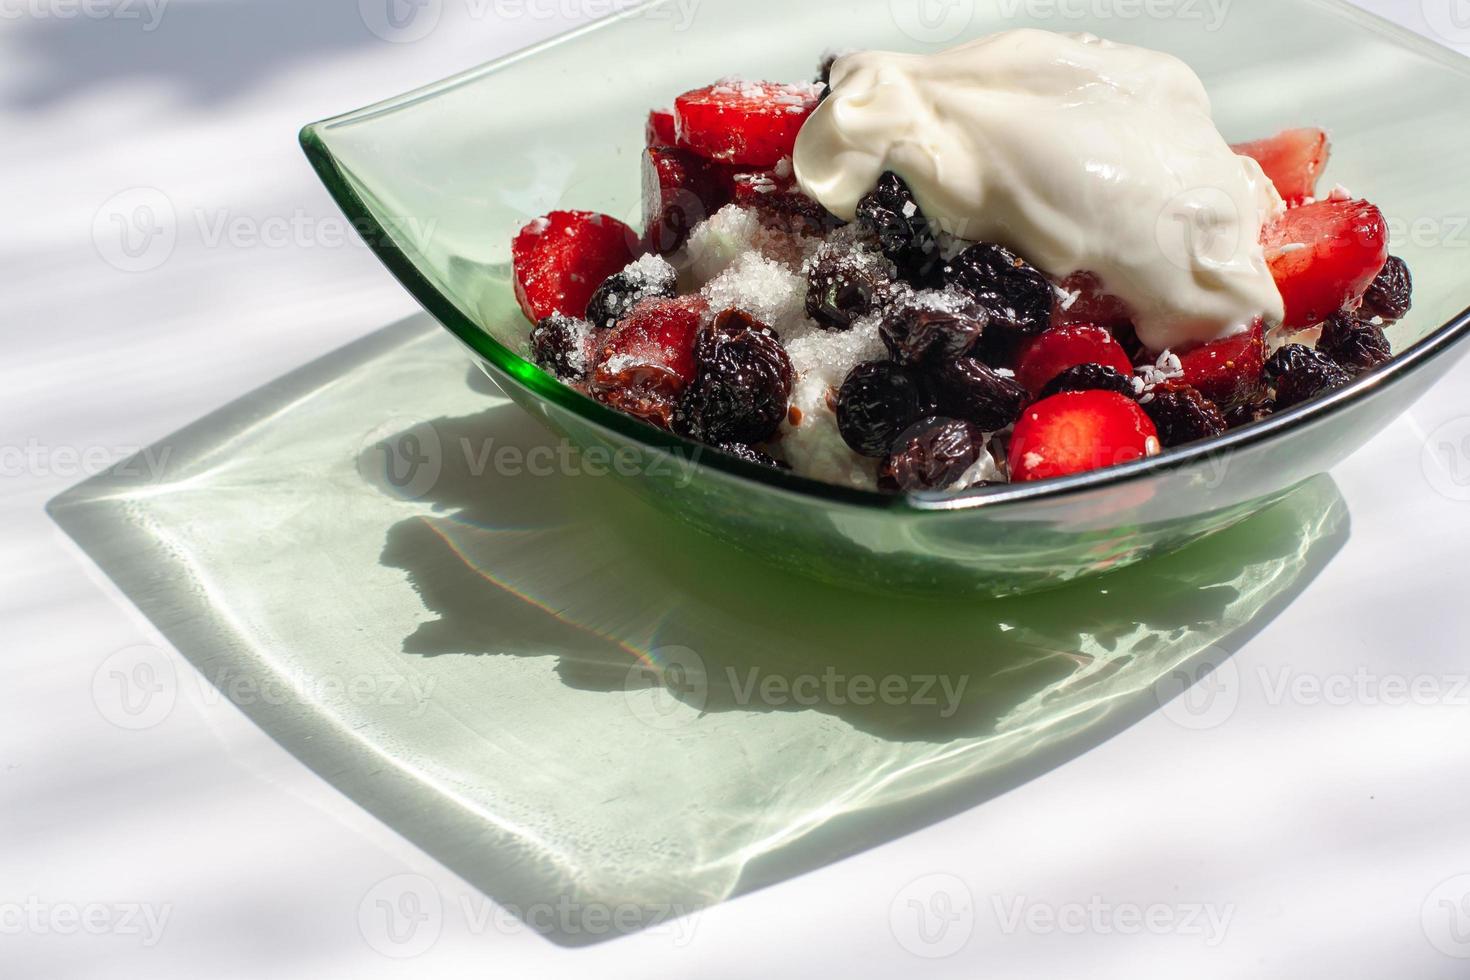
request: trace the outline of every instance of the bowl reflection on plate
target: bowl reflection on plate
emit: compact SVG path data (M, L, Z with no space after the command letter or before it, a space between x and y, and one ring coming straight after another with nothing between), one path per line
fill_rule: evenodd
M559 207L581 207L629 218L638 212L638 157L646 108L719 74L803 77L819 52L830 47L934 48L1026 20L989 21L978 15L962 37L913 37L891 4L710 1L690 20L666 17L670 4L659 1L417 92L305 128L302 144L327 186L391 271L469 350L509 397L573 442L623 458L631 487L667 512L773 562L823 579L883 591L1009 595L1045 588L1123 566L1231 526L1338 463L1395 418L1447 371L1470 328L1470 287L1462 286L1463 251L1419 235L1393 245L1416 272L1416 309L1392 331L1400 355L1392 364L1323 399L1183 450L1078 477L943 496L890 497L844 489L753 466L651 429L563 386L522 358L526 328L511 291L508 254L511 235L531 217ZM1171 18L1068 22L1067 27L1169 51L1189 60L1210 87L1221 127L1234 140L1310 123L1332 131L1338 150L1331 178L1368 191L1397 228L1424 218L1470 215L1470 183L1456 178L1442 162L1470 157L1470 135L1456 116L1470 94L1468 62L1344 4L1316 0L1258 0L1236 4L1217 30ZM1296 85L1288 105L1262 87L1288 65ZM1343 77L1341 63L1375 64L1377 71ZM1396 100L1412 89L1416 111L1404 114ZM1412 82L1383 86L1385 76Z

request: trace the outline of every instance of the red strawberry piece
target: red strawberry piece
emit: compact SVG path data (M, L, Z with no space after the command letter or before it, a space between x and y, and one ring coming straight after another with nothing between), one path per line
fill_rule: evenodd
M1255 159L1289 205L1299 205L1304 199L1315 195L1317 182L1329 159L1330 147L1327 134L1321 128L1291 129L1271 138L1232 146L1237 154Z
M789 172L784 176L772 169L770 170L754 170L737 172L733 178L734 199L736 203L746 207L755 207L760 205L762 201L775 195L792 193L796 188L796 181Z
M596 354L590 385L595 397L608 405L663 428L669 428L679 397L696 376L695 341L708 312L708 304L699 296L676 299L651 299L641 302L605 336Z
M840 222L817 202L803 193L799 188L793 176L771 171L737 172L733 178L734 202L742 207L754 209L765 226L792 233L821 235L837 226Z
M643 166L643 213L645 225L645 241L649 249L665 256L683 246L692 228L732 201L734 192L732 175L727 169L686 151L671 147L650 147L645 152Z
M1131 323L1131 311L1123 300L1106 292L1101 282L1095 274L1088 272L1076 272L1060 282L1059 287L1070 296L1076 297L1056 304L1053 314L1053 327L1087 323L1107 325L1111 327Z
M1194 347L1177 355L1184 373L1183 381L1222 406L1231 406L1259 389L1265 362L1264 323L1258 319L1245 331L1234 336Z
M646 147L671 147L676 145L677 140L675 118L672 110L660 109L650 111L646 127Z
M1093 390L1054 395L1028 407L1015 427L1008 455L1012 482L1027 482L1064 476L1107 467L1158 454L1162 450L1156 427L1135 401L1111 391Z
M782 158L791 156L801 127L820 100L820 87L809 83L788 84L727 80L680 95L674 104L679 145L715 161L748 167L767 168L775 166Z
M1322 322L1341 309L1355 307L1388 260L1388 227L1383 215L1373 204L1360 200L1328 200L1291 209L1263 232L1268 264L1285 302L1285 327L1302 329Z
M516 297L528 319L535 324L554 313L579 318L584 314L589 299L603 281L633 261L638 237L628 226L610 216L584 211L555 211L526 225L512 243L513 271Z
M1125 376L1131 376L1133 369L1131 359L1107 328L1092 324L1076 324L1047 330L1028 341L1021 349L1016 368L1017 379L1034 397L1058 375L1069 368L1083 364L1098 364L1116 369Z

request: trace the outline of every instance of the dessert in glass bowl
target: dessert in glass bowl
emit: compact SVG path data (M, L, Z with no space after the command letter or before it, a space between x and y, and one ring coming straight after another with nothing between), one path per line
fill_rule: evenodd
M1389 255L1387 224L1378 208L1341 188L1317 189L1330 152L1326 133L1308 128L1232 148L1214 125L1203 83L1178 58L1085 36L1023 30L994 35L936 55L863 52L824 59L817 82L790 84L726 79L686 93L647 119L643 229L588 211L556 211L525 226L513 243L515 282L534 362L608 406L726 453L862 490L956 492L990 484L1044 480L1127 462L1221 434L1330 391L1392 358L1383 327L1408 312L1412 285L1406 265Z

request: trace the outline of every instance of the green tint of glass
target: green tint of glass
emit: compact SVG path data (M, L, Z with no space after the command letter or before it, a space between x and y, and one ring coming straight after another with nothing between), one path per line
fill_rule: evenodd
M1160 710L1183 730L1223 724L1235 705L1228 653L1308 583L1346 537L1346 512L1330 480L1318 479L1252 519L1176 555L1048 593L1008 599L914 600L829 587L698 536L620 491L614 459L556 438L488 385L437 326L424 316L371 337L245 399L52 502L53 516L200 672L177 672L181 709L186 684L211 684L337 788L513 911L568 907L571 917L533 915L528 924L561 944L588 944L650 925L687 931L694 910L889 840L989 798L1094 746L1140 717Z
M887 592L1009 595L1052 586L1143 559L1230 526L1340 461L1400 413L1450 366L1446 355L1466 336L1470 289L1463 271L1470 184L1454 162L1470 158L1470 132L1461 122L1470 82L1463 60L1335 0L1238 0L1211 14L1211 5L1173 5L1166 16L1072 18L1061 4L1050 18L1002 17L1000 3L976 2L974 16L953 23L923 18L919 0L806 4L756 0L710 0L696 5L656 3L418 92L306 128L302 139L316 169L395 275L465 345L512 399L576 442L666 461L665 467L644 466L629 484L665 511L786 567L832 581ZM1378 202L1396 230L1394 248L1416 272L1416 309L1394 332L1400 360L1328 398L1211 441L1151 460L1060 481L985 490L948 499L894 498L837 489L698 450L673 436L648 429L566 388L522 359L526 329L509 285L509 239L528 219L558 207L600 210L637 224L643 122L648 108L721 75L804 78L823 49L871 47L925 50L1015 25L1087 31L1176 53L1199 71L1212 93L1220 126L1231 139L1255 138L1294 125L1321 125L1333 133L1336 154L1327 178Z

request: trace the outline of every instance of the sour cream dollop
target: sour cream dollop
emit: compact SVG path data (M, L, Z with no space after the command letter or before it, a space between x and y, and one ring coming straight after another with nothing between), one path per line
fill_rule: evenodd
M1281 198L1256 161L1235 154L1213 123L1209 98L1199 77L1176 57L1087 35L1016 29L929 56L871 51L844 56L832 67L832 94L805 123L794 150L795 175L803 191L841 218L853 220L859 202L888 170L904 178L926 214L958 238L1004 244L1058 280L1086 270L1131 307L1141 341L1157 351L1233 336L1259 317L1278 322L1285 311L1260 242L1263 226L1285 209Z

